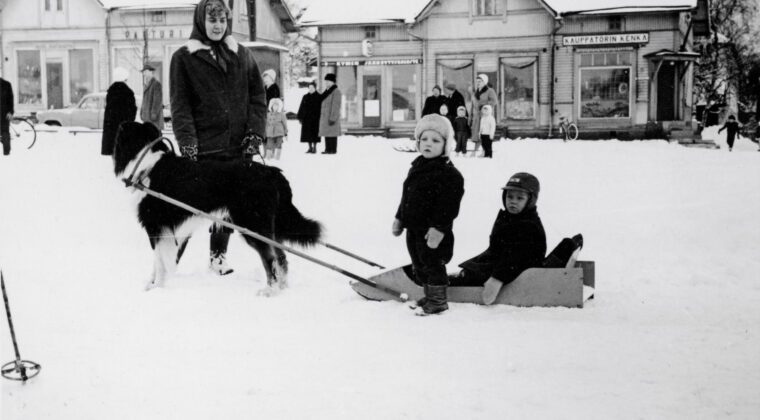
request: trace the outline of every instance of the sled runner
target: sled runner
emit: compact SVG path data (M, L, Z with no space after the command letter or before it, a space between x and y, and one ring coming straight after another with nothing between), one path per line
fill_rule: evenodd
M595 261L576 261L572 259L572 268L530 268L521 273L515 280L503 286L493 303L527 307L542 306L583 307L585 301L592 298L595 285ZM411 265L406 265L369 278L373 282L392 290L407 294L410 300L418 300L424 296L423 288L413 281L413 269ZM483 287L448 287L448 301L453 302L483 304ZM351 286L360 295L369 300L381 301L392 300L400 300L395 296L358 282L352 282Z

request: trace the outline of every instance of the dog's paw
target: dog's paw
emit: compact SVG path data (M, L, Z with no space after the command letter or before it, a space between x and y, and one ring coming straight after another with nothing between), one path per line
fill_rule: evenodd
M256 292L258 296L261 296L266 297L270 297L274 296L278 294L280 289L278 287L268 286Z
M145 289L145 291L150 291L151 289L158 288L162 287L163 286L159 284L154 281L154 279L152 279L146 284Z

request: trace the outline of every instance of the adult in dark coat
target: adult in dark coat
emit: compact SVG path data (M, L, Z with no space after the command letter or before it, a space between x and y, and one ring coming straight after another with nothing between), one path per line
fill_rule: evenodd
M460 106L466 106L465 100L462 94L456 89L456 85L452 83L448 83L445 88L446 90L447 102L448 108L450 113L456 116L457 110Z
M137 108L134 93L125 83L129 76L128 70L121 68L116 68L113 75L114 82L107 91L103 125L101 152L102 155L110 155L113 153L114 143L119 127L122 123L127 121L131 122L136 120Z
M272 99L277 98L284 99L282 95L279 87L275 80L276 80L276 74L275 70L271 69L266 69L262 74L263 81L265 86L266 101L267 107Z
M321 103L319 127L319 136L325 137L325 150L321 153L326 154L337 154L337 139L341 133L341 126L340 119L341 115L342 95L336 84L336 77L334 73L330 73L325 76L326 89L321 95Z
M142 70L145 84L143 94L140 117L145 122L150 122L160 130L164 129L163 110L163 96L162 85L154 76L155 68L146 64Z
M3 151L3 155L9 155L11 150L10 121L14 113L14 99L12 85L7 81L0 77L0 140L2 140Z
M188 43L173 54L170 67L170 92L173 130L183 155L191 159L210 159L220 161L251 161L265 134L266 114L265 92L258 66L251 52L236 42L228 24L230 11L222 0L201 0L196 7L193 22L193 29ZM226 265L226 251L231 231L215 224L211 229L210 260L211 271L224 275L233 271Z
M437 85L433 87L433 95L426 98L423 108L422 112L422 116L437 113L435 114L440 114L440 106L446 102L447 98L441 95L441 88Z
M316 145L320 142L319 131L319 125L321 109L321 96L316 90L316 82L311 82L308 86L309 91L303 97L297 113L297 117L301 125L301 132L300 141L308 143L309 147L306 153L316 153Z

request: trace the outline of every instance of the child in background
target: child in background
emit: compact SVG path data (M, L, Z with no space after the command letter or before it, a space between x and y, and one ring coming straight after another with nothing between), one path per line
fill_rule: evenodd
M719 129L718 134L725 129L727 129L727 142L729 147L729 151L732 151L732 149L734 142L739 130L743 126L735 120L734 115L729 115L724 125Z
M481 157L492 158L492 142L495 135L496 125L496 121L492 114L492 107L489 105L485 105L481 108L480 129L480 133L478 133L483 147L484 153Z
M402 197L392 227L393 236L398 236L406 229L406 242L415 274L415 282L423 286L425 297L416 303L417 314L422 316L440 313L448 309L446 288L449 284L445 266L453 256L454 237L452 232L454 219L458 216L461 199L464 193L464 181L462 176L449 159L449 152L454 142L454 131L448 119L438 114L429 114L422 118L415 127L415 138L420 155L413 162L403 186Z
M442 116L448 119L449 121L452 125L453 127L453 120L454 120L453 116L449 112L448 105L444 103L440 106L438 113Z
M288 130L286 117L283 111L283 101L279 98L273 98L269 104L269 110L267 115L266 132L266 143L265 148L266 152L265 159L273 158L279 161L281 154L283 139L287 137Z
M455 135L456 147L455 151L459 156L460 152L464 156L466 156L467 146L467 140L470 135L470 129L466 113L466 108L463 106L459 106L457 110L457 116L453 122L453 126Z

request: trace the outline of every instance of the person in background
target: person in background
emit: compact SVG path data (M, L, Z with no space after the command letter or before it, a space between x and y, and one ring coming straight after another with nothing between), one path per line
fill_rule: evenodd
M482 157L492 158L492 142L495 134L496 124L494 117L492 115L492 110L490 105L485 105L481 108L480 129L479 135L484 151Z
M414 135L420 155L413 162L403 185L402 196L391 229L393 236L399 236L406 229L406 243L414 271L415 282L424 288L424 298L416 302L417 315L432 315L448 310L447 296L448 278L445 266L452 258L454 245L453 222L459 213L460 205L464 192L464 180L461 174L454 166L449 157L454 141L454 132L449 120L439 115L431 114L420 119L416 126Z
M455 135L456 147L455 151L457 155L462 154L462 156L466 156L467 146L467 141L470 135L470 129L466 113L466 109L464 105L460 105L457 110L457 116L454 120L453 126Z
M718 131L719 135L724 129L727 130L727 143L730 151L732 151L736 136L738 135L739 130L742 126L736 119L734 115L729 115L725 123Z
M123 68L119 67L114 69L113 74L113 82L107 91L103 125L103 129L101 147L101 154L110 156L113 152L114 142L120 126L124 121L135 122L137 111L136 101L134 93L126 83L129 77L129 72Z
M231 12L222 0L201 0L196 6L193 19L193 28L188 42L173 54L170 66L170 88L172 127L183 156L193 161L206 160L230 163L237 162L252 163L265 134L266 112L265 92L258 66L250 50L239 44L231 34L231 29L228 23ZM209 267L213 273L224 275L233 272L226 262L227 247L232 230L217 224L211 226Z
M0 140L2 141L3 155L9 155L11 151L10 123L14 113L14 97L11 83L0 77Z
M145 122L150 122L160 130L164 129L163 108L163 96L162 85L154 76L155 68L146 63L142 70L144 83L144 89L140 117Z
M439 110L438 114L448 119L451 124L452 122L452 127L454 120L455 116L453 112L450 112L450 111L447 104L446 103L442 103Z
M476 80L476 89L473 95L472 109L471 114L471 130L473 141L476 141L476 137L479 137L480 132L480 122L481 108L485 105L490 105L494 117L497 115L496 108L498 100L495 90L488 86L488 76L484 74L479 74Z
M340 120L341 114L342 94L336 83L336 74L329 73L324 77L326 88L321 95L321 103L319 127L319 137L325 137L325 149L321 154L337 154L337 140L341 133L341 125Z
M287 123L287 119L283 110L283 103L281 99L277 98L273 98L270 102L269 107L269 111L267 115L266 132L266 158L272 158L276 160L280 160L283 140L287 138L288 132Z
M313 81L308 84L308 92L303 97L297 113L297 117L301 125L301 132L300 141L308 143L309 147L306 153L316 153L316 145L320 142L319 131L319 126L321 107L321 97L316 88L316 83Z
M435 85L432 90L433 93L432 96L427 97L424 104L422 112L423 117L430 114L439 113L441 105L446 102L447 98L441 95L441 89L439 85Z
M449 110L453 113L457 113L460 106L465 108L465 116L467 116L466 104L463 95L456 89L456 85L453 83L447 83L445 86L447 98L447 103Z
M262 74L263 81L266 88L266 95L267 107L273 98L278 98L283 99L278 85L276 82L276 73L274 69L266 69Z

